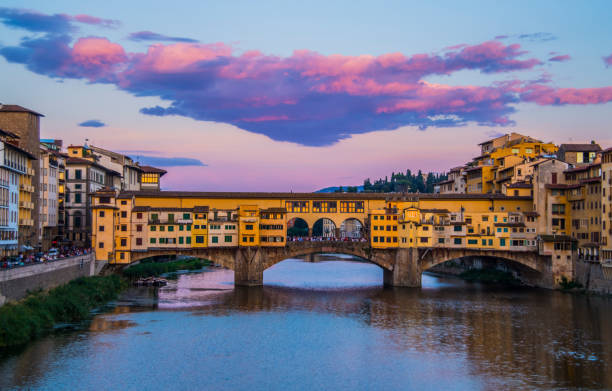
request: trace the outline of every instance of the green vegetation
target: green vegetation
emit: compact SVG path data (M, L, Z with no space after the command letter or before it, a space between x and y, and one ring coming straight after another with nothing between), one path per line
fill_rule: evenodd
M447 179L447 175L430 173L425 175L419 170L417 174L412 174L410 170L407 170L405 174L401 173L392 173L390 181L387 176L383 179L379 179L371 183L369 178L364 181L363 190L365 192L400 192L413 193L417 192L422 193L434 193L434 185L439 182Z
M5 347L21 345L47 333L52 330L55 324L62 323L76 322L88 318L92 309L100 306L116 298L118 293L125 287L125 282L118 276L113 275L103 277L97 276L79 278L46 292L37 292L16 303L9 303L0 308L0 347Z
M579 282L572 279L573 280L569 280L565 277L567 276L562 276L561 279L560 283L559 283L561 290L566 291L579 291L583 289L583 285Z
M142 262L134 266L130 266L123 270L124 275L129 278L136 278L158 276L165 273L175 272L179 270L198 270L213 263L211 261L194 258L193 259L169 261L163 262L154 262L156 261Z
M516 279L512 274L512 273L495 269L470 269L458 275L459 277L468 281L471 282L498 283L512 285L519 285L521 284L520 280Z

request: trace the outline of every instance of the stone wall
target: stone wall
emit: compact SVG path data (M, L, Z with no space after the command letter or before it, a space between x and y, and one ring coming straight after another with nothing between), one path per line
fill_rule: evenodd
M34 291L39 289L46 290L68 282L76 278L84 276L90 276L95 274L95 263L93 253L86 255L64 259L56 261L21 267L0 271L0 306L6 301L18 300L26 296L29 291Z
M583 285L588 291L601 294L612 294L612 279L606 279L603 272L601 264L597 262L592 262L577 260L574 265L575 275L575 279Z

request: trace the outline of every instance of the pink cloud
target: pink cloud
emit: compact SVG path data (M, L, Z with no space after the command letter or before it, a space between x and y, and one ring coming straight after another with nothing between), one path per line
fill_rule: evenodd
M548 59L548 61L553 62L563 62L568 61L572 58L571 57L570 55L558 55Z
M378 130L393 129L403 126L462 126L472 123L489 126L512 125L511 115L516 111L515 105L523 101L545 105L594 104L612 101L612 87L592 88L553 88L548 85L549 78L541 76L539 80L512 80L483 86L434 84L427 81L428 76L448 75L465 70L494 74L536 69L543 61L532 57L519 45L492 41L471 45L463 44L449 47L437 53L365 55L351 56L337 54L324 55L308 50L297 50L288 57L268 55L256 50L235 54L231 46L223 43L205 44L185 41L150 45L145 52L127 53L121 45L99 37L79 38L73 45L67 34L22 40L19 46L0 48L0 53L7 61L23 64L34 72L55 77L86 79L91 82L110 83L136 96L159 97L171 103L166 107L157 106L140 109L142 113L155 116L178 115L204 121L212 121L232 124L251 132L263 134L275 140L289 141L307 145L327 145L352 135ZM37 24L27 24L31 31L54 28L58 31L65 31L66 25L53 25L66 20L55 17L50 20L38 15ZM77 15L85 23L102 23L93 17ZM146 33L144 38L151 39L157 35ZM554 61L566 60L565 56L559 56Z
M110 28L115 28L119 26L120 22L116 20L106 19L99 18L94 16L83 14L73 15L73 20L78 21L76 22L87 24Z
M90 37L80 39L74 44L71 54L71 62L66 66L70 71L66 70L67 75L73 71L77 70L80 75L93 81L108 77L114 67L127 61L127 56L122 46L111 42L105 38Z
M526 87L521 95L523 101L533 102L542 105L562 105L571 104L578 105L606 103L612 101L612 87L590 88L559 88L557 89L547 86L537 84Z
M274 121L278 121L289 120L289 117L285 115L273 116L275 115L271 115L267 116L263 116L252 118L244 118L239 121L248 122L261 122Z

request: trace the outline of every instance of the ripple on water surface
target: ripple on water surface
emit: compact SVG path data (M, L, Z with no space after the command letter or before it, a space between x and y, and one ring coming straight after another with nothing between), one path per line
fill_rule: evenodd
M206 389L292 390L453 389L463 390L530 389L612 389L612 333L612 304L606 299L581 297L539 290L469 284L459 280L423 275L423 289L383 289L381 269L374 265L329 255L313 263L294 259L282 262L265 271L263 288L233 288L233 272L211 267L205 273L183 274L161 289L130 288L110 311L96 316L86 329L52 335L28 345L23 351L0 361L0 389L164 389L183 390Z

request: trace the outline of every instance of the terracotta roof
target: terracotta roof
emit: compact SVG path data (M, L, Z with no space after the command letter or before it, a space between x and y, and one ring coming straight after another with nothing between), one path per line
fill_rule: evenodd
M450 183L454 183L455 180L453 179L447 179L449 180L441 181L435 184L436 185L441 185Z
M537 217L539 216L539 213L535 212L524 212L522 213L526 216L530 216Z
M6 147L7 146L8 146L26 155L32 160L39 160L33 154L11 143L4 143Z
M592 183L601 182L601 177L597 176L599 177L595 177L586 179L582 179L580 182L581 184L588 183Z
M8 137L15 138L19 139L20 137L16 134L12 132L6 130L0 129L0 135Z
M512 184L506 185L507 188L526 188L530 189L532 188L532 184L521 182L517 182Z
M597 152L601 151L601 147L597 144L587 143L589 144L561 144L559 148L560 149L561 149L565 152Z
M449 213L451 212L447 209L420 209L420 212L425 213Z
M578 184L546 184L545 188L546 187L548 189L559 189L557 190L570 189L578 188L581 186Z
M532 200L531 196L508 196L501 194L465 194L451 193L445 194L423 193L282 193L260 192L206 192L141 190L143 191L124 191L120 194L126 196L164 198L197 198L220 199L224 198L245 199L278 199L301 200L370 200L403 201L414 199L439 199L443 200L466 199L501 200Z
M282 208L278 207L276 208L272 208L262 209L261 212L276 213L287 213L287 209L286 208Z
M209 207L207 206L194 206L193 210L195 211L193 212L199 213L197 212L203 213L207 213L209 211Z
M494 223L495 226L504 227L525 227L525 224L522 222L509 222L505 223L501 222L503 223Z
M567 235L557 235L545 234L539 236L540 239L547 242L555 241L562 242L560 241L567 242L574 242L577 240Z
M45 116L41 114L29 109L23 107L18 105L8 105L4 104L6 105L0 105L0 112L25 112L33 114L41 117Z
M150 166L142 166L141 164L140 169L145 173L158 173L161 175L163 175L167 173L165 170Z
M108 173L118 176L122 176L122 174L120 173L105 167L97 163L90 161L90 160L77 157L68 157L66 160L66 164L82 164L91 165L104 170Z
M569 173L586 171L591 168L594 167L600 166L602 164L600 163L592 163L586 165L570 168L564 171L564 173Z

